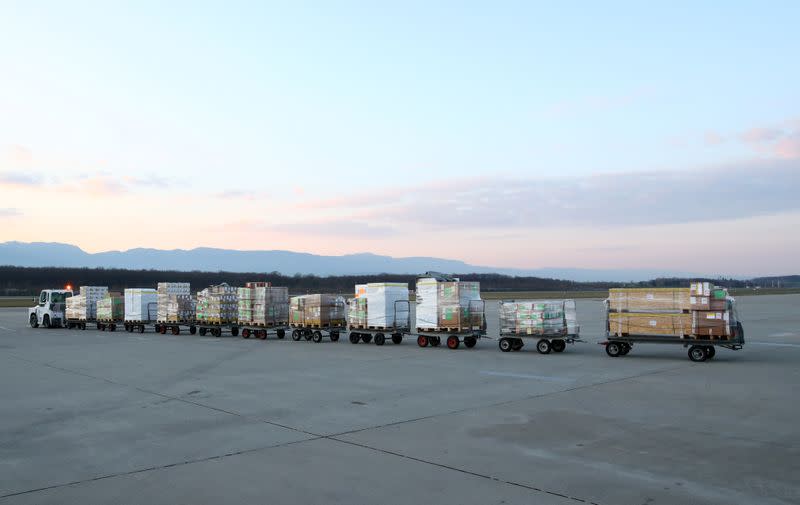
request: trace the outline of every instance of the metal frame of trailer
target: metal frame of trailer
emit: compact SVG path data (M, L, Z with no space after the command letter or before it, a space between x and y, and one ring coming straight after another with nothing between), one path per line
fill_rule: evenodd
M644 343L681 345L688 350L688 358L694 362L703 362L713 358L716 354L715 347L721 347L736 351L742 349L745 342L744 330L734 305L731 311L733 317L729 326L731 334L730 338L697 338L693 336L672 336L641 334L625 334L621 335L611 334L610 328L608 303L606 300L605 322L606 332L606 341L598 343L605 346L606 352L610 357L626 356L630 351L635 343Z
M409 324L402 326L397 325L398 304L406 304L407 308L408 319L410 320L410 300L398 300L394 302L394 316L393 320L395 324L391 326L348 325L349 331L349 340L352 344L356 344L360 342L367 343L373 341L376 345L380 346L384 345L386 338L387 333L394 344L401 344L403 339L403 335L409 333L411 329Z
M284 339L287 331L290 327L288 322L289 304L287 301L286 303L278 303L274 305L277 307L285 307L287 316L286 319L280 320L273 316L272 319L264 323L246 322L239 321L238 326L242 337L248 340L251 336L262 340L266 340L270 332L274 332L278 339Z
M64 327L68 329L74 329L72 328L78 329L85 330L88 324L97 324L97 321L93 319L65 319Z
M558 353L563 352L566 348L566 344L573 344L576 342L583 342L577 334L529 334L507 333L498 333L499 339L498 345L500 350L504 352L519 351L524 347L524 340L537 340L536 345L536 350L541 354L548 354L552 351Z
M293 341L299 341L304 338L307 341L312 341L319 344L325 337L329 338L333 343L339 340L341 332L347 331L347 325L331 325L327 326L319 325L305 325L294 323L289 323L292 330L291 336Z
M169 331L174 335L179 335L182 328L187 328L190 334L198 334L205 337L208 333L215 337L221 337L225 330L229 331L232 336L239 336L240 325L236 322L216 322L193 320L184 320L176 321L160 320L155 322L155 331L161 334L165 334Z

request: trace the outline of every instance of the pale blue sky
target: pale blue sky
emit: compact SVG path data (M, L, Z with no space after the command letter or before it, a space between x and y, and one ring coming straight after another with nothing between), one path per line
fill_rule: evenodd
M190 188L196 192L276 191L282 201L307 203L326 196L356 198L360 193L470 178L514 180L629 172L698 170L778 157L791 158L800 126L799 2L360 2L53 2L0 0L0 149L7 150L5 172L25 169L57 178L72 174L161 178L171 186L153 185L147 192Z

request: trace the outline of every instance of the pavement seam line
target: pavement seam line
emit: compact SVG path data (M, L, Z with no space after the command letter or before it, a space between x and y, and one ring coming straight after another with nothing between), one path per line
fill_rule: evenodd
M529 485L506 480L501 478L483 474L460 468L407 455L384 449L379 448L356 442L330 437L322 437L330 440L346 444L413 461L481 478L538 492L560 497L581 503L586 503L592 505L601 505L595 502Z
M326 437L318 437L288 442L255 448L247 449L195 459L180 461L162 465L122 472L98 476L87 479L65 483L58 484L22 491L0 495L0 500L17 496L77 485L119 477L123 477L133 475L181 466L223 459L229 457L241 455L298 444L323 439Z

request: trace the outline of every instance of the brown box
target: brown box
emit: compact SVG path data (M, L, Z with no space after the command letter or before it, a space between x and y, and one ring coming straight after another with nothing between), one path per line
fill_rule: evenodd
M679 312L691 310L689 288L611 288L609 292L609 308L616 312Z
M699 337L721 337L730 335L729 314L727 311L692 311L692 334Z
M609 319L609 333L620 336L625 334L636 335L646 335L683 336L691 334L692 320L691 314L687 313L608 313Z

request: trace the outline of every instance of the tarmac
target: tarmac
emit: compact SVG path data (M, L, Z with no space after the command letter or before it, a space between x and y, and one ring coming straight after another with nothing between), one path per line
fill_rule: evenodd
M610 358L604 353L602 303L598 300L577 300L583 342L568 346L564 353L538 354L532 341L521 352L501 353L495 339L482 339L474 349L419 348L411 337L399 345L351 344L345 336L337 343L230 337L113 332L28 328L25 309L0 309L0 504L428 504L656 505L661 504L800 504L800 295L739 297L738 302L747 342L742 351L719 349L713 361L690 363L682 346L637 344L627 357ZM487 302L489 335L496 335L496 302Z

